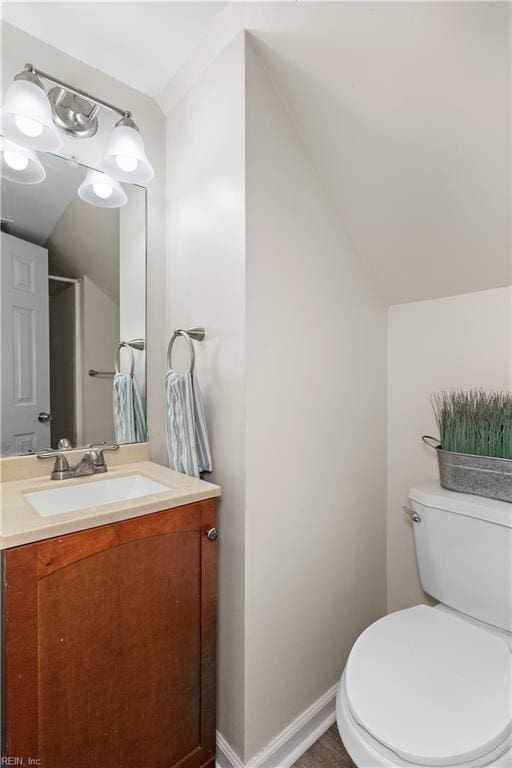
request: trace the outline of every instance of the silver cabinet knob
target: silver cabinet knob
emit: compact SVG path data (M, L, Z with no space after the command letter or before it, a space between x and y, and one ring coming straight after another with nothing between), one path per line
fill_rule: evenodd
M215 542L218 538L218 531L216 528L212 528L207 531L207 539L211 542Z
M40 423L49 423L51 420L51 414L47 412L43 411L39 413L37 418Z

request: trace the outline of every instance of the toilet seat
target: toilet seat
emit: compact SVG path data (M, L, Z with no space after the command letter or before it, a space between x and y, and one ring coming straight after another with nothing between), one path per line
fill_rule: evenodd
M485 766L512 746L512 654L504 639L451 613L422 605L386 616L366 630L355 643L344 673L344 699L352 719L373 744L381 745L384 752L397 756L397 766L403 763L421 766Z

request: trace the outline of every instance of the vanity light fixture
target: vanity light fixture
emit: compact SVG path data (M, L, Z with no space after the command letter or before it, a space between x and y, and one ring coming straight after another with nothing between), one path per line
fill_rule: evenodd
M111 208L119 208L126 204L127 200L127 196L118 181L112 178L106 174L89 168L85 179L79 187L78 192L81 199L88 203L98 207Z
M89 138L95 135L98 129L98 114L101 107L116 113L122 118L114 125L101 167L112 177L118 180L140 184L149 181L154 175L153 169L147 157L140 132L130 112L75 87L31 65L26 63L24 70L17 75L8 90L1 115L3 132L6 137L17 143L36 150L56 151L62 143L61 132L76 138ZM55 85L47 94L41 80L45 80Z
M1 125L3 135L15 143L22 144L30 149L44 151L56 151L62 145L62 139L52 120L52 109L43 85L36 72L28 64L23 71L17 74L7 91L5 101L1 111Z
M121 181L136 183L143 183L152 179L154 175L153 169L147 158L143 142L138 127L130 116L126 114L116 124L112 131L105 155L101 167L107 172Z
M18 145L0 136L0 151L1 155L0 166L0 175L7 180L24 184L36 184L42 182L46 177L46 172L41 162L35 153L31 150L23 146Z

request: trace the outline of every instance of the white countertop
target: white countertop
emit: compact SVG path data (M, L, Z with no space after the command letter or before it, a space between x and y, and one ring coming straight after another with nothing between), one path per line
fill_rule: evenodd
M63 481L52 481L48 475L33 478L13 480L0 483L1 506L0 525L0 549L4 549L67 534L164 510L219 496L222 491L219 486L182 474L150 461L141 461L122 464L109 469L108 473ZM141 497L44 517L39 515L23 494L30 492L101 481L102 479L115 478L134 474L139 474L166 486L168 490Z

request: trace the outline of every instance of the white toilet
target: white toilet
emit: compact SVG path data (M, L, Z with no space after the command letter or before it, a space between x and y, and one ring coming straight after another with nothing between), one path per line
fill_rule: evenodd
M340 682L337 699L337 722L342 739L355 764L361 768L428 766L457 766L461 768L512 768L512 504L447 491L432 485L410 489L410 499L420 577L424 590L441 602L434 608L420 605L388 615L368 628L355 643Z

